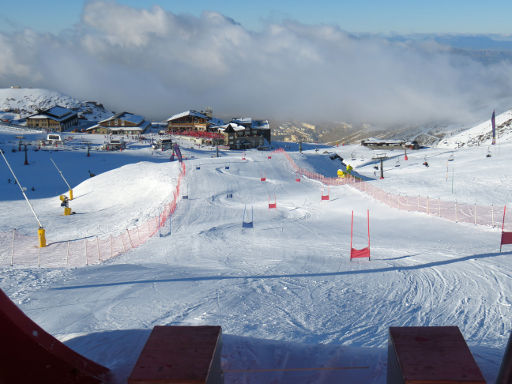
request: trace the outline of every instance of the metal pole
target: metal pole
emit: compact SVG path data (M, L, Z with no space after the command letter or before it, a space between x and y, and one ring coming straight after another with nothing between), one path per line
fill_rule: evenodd
M351 231L350 248L350 262L352 259L352 255L353 235L353 219L354 213L352 209L351 226Z
M100 248L98 236L96 236L97 245L98 255L98 260L101 264L102 259L101 261L101 258Z
M60 175L65 182L68 187L68 189L72 189L71 187L65 178L62 172L58 167L55 162L54 162L52 158L50 158L51 161L54 165L58 171Z
M370 252L370 232L369 215L369 209L367 209L367 217L368 233L368 248Z
M4 154L4 150L0 150L0 153L5 161L9 169L17 183L20 189L21 193L22 193L38 223L39 227L40 228L44 228L43 227L39 219L25 193L20 183L11 167Z
M454 168L452 168L452 179L451 190L452 195L454 191Z
M502 250L502 248L503 242L502 244L503 237L504 227L506 211L506 206L505 204L504 209L502 225L502 237L500 241L500 254Z
M130 244L132 248L135 248L131 239L130 234L128 229L126 229L128 236Z

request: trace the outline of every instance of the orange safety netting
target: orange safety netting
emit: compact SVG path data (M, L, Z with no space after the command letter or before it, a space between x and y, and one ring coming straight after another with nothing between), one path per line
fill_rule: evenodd
M157 216L151 217L137 226L128 228L119 233L106 235L93 236L81 239L50 243L44 248L37 247L38 241L37 237L23 235L16 231L0 233L0 244L4 245L0 249L0 266L5 265L34 267L32 266L54 267L79 266L97 264L126 252L143 244L163 227L176 209L182 180L186 173L185 163L181 163L181 167L175 188L172 192L172 199L163 206Z
M387 192L369 182L362 180L351 175L346 175L342 178L326 177L320 174L299 167L284 149L280 148L272 152L279 153L285 156L296 174L304 176L321 182L326 185L347 185L358 190L391 207L403 210L425 213L432 216L436 216L456 222L461 222L497 227L501 225L503 206L484 206L473 204L467 204L436 199L430 197L414 196L409 196Z

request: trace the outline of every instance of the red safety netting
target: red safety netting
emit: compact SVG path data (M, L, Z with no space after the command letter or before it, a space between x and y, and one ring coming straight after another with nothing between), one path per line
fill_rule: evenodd
M79 266L97 264L126 252L143 244L163 227L176 209L182 180L186 173L185 163L181 163L181 167L175 188L172 192L170 201L162 206L157 216L151 217L137 226L128 228L121 232L73 240L51 243L43 248L37 247L38 241L37 236L27 236L15 231L0 233L0 266L9 265L13 266L30 267L36 266L49 267Z
M430 197L412 196L387 192L369 182L364 181L351 175L346 175L342 178L334 177L326 177L322 175L300 167L295 162L284 149L280 148L273 152L285 155L295 174L319 181L326 185L347 185L358 190L391 207L398 209L414 212L419 212L457 222L461 222L494 227L499 227L501 224L503 206L484 206L447 201L436 199ZM510 227L512 228L512 218L511 221Z
M194 137L199 138L220 139L224 139L224 136L221 134L216 132L202 131L180 131L175 133L177 134L175 135L180 135Z

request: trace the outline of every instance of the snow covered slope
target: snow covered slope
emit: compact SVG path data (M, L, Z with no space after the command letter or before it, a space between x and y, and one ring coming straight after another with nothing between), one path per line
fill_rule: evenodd
M39 109L46 109L58 105L76 110L77 112L81 112L86 119L92 121L99 121L114 115L111 111L106 110L101 104L90 102L84 102L58 92L45 89L21 88L0 88L0 111L20 113L21 117L25 117L36 112Z
M451 135L444 138L438 145L439 148L457 148L463 146L491 145L492 137L491 115L488 120L473 127ZM512 141L512 109L495 116L496 132L497 142L508 142Z
M118 383L124 382L153 325L221 325L224 333L222 359L226 383L386 383L388 326L437 325L458 325L467 341L488 382L494 382L512 324L512 263L510 247L498 254L500 231L495 228L456 223L422 214L395 210L348 186L330 187L330 201L321 201L322 184L306 178L296 182L294 173L284 155L248 150L244 162L239 152L222 152L218 159L213 148L182 148L188 166L183 189L190 198L181 201L170 223L171 233L153 237L147 243L109 262L81 268L1 268L0 287L38 324L82 354L111 368ZM117 229L136 221L166 200L166 185L173 185L173 164L167 162L169 152L152 152L148 145L134 145L122 153L87 157L84 150L51 153L67 174L73 174L78 214L64 218L56 196L47 196L54 183L66 189L57 174L49 177L49 153L38 153L34 164L24 167L22 153L6 153L24 180L38 180L32 198L48 229L48 237L71 238ZM444 174L429 171L421 164L422 156L447 156L446 149L413 153L410 165L388 169L385 180L369 180L386 189L400 184L402 193L428 195ZM16 186L7 183L7 167L0 167L0 227L5 230L14 226L29 231L34 220L24 202L13 198ZM313 151L290 153L299 166L332 176L338 166L326 153ZM476 184L471 178L460 177L454 193L473 187L472 193L495 195L496 200L503 198L499 189L511 190L511 179L497 179L493 185ZM366 209L370 209L371 260L349 261L351 212L355 214L354 247L366 246ZM512 159L512 144L503 144L492 168L484 162L472 162L475 173L505 174ZM354 164L371 177L373 153L353 147L334 148L350 163L354 152ZM455 153L455 162L481 156L480 148L467 148ZM242 228L244 209L254 212L254 229ZM105 169L101 175L88 179L87 169ZM243 372L252 369L284 369L272 372ZM277 209L269 209L268 202L276 196ZM334 368L295 372L293 368ZM116 158L132 165L118 167ZM14 144L5 139L4 150Z

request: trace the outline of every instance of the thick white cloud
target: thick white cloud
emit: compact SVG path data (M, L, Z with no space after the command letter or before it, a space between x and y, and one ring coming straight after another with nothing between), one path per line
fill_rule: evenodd
M267 25L262 32L252 32L232 20L214 12L204 12L200 17L173 14L156 6L148 10L131 8L114 2L94 1L85 5L80 23L72 30L60 35L38 34L30 30L11 34L0 34L0 86L7 86L13 83L55 89L80 98L97 99L117 110L128 110L155 118L163 118L185 109L212 106L217 113L230 115L241 114L272 118L368 122L377 126L471 121L482 108L493 109L497 104L511 101L512 76L511 65L505 63L484 65L465 56L456 55L436 43L394 42L384 38L353 36L331 26L310 26L291 21Z

